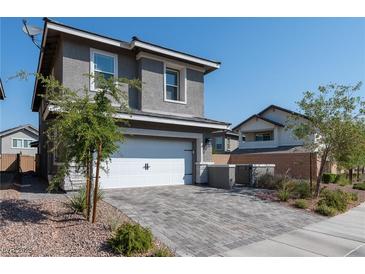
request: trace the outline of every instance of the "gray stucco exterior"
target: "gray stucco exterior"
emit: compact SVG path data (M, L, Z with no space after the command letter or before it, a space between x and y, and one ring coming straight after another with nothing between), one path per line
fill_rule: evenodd
M222 132L213 133L212 136L212 145L213 153L229 153L233 151L238 148L239 143L238 136L227 134L226 133L221 131ZM222 149L217 149L216 144L217 137L222 139L223 144Z
M33 133L26 129L22 129L2 136L0 136L0 154L18 154L20 153L24 155L29 155L33 156L38 153L37 152L37 148L13 148L12 145L13 139L23 139L35 141L38 140L38 135Z
M142 82L142 91L125 86L126 92L128 92L128 104L131 109L130 115L144 115L146 120L129 120L129 130L140 130L151 133L150 138L161 133L165 134L164 138L184 138L193 141L193 168L195 175L195 182L203 183L207 181L200 175L206 173L204 165L212 162L212 153L211 134L218 126L225 127L229 124L204 118L204 74L214 69L201 64L193 63L178 58L155 54L150 51L136 50L131 50L112 44L104 43L99 40L93 40L70 34L51 31L53 53L47 56L50 60L45 61L45 74L51 74L65 86L71 89L77 90L81 96L85 88L93 93L88 75L91 74L92 51L97 50L117 56L117 69L119 78L138 79ZM48 121L52 119L56 113L46 111L46 103L43 99L38 97L38 103L33 105L33 111L39 111L39 127L40 133L39 146L41 175L48 179L57 172L57 164L45 136ZM182 73L181 92L180 102L170 102L165 99L165 69L166 65L179 67ZM165 117L170 122L162 121Z

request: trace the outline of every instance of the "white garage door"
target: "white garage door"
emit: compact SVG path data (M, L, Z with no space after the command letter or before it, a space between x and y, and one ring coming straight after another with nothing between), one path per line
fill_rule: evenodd
M119 151L112 158L108 166L108 172L101 172L100 182L102 188L120 188L131 187L154 186L165 185L188 184L192 184L192 142L183 140L143 137L135 137L127 137L124 143L121 142Z

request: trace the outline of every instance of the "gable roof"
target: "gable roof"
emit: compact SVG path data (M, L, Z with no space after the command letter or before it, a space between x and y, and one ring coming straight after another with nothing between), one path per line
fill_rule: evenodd
M213 71L219 68L221 63L220 62L211 60L196 56L158 45L144 41L134 36L130 42L123 41L118 39L112 38L102 35L63 24L55 21L48 18L44 18L44 25L41 45L41 49L39 55L37 73L41 73L44 60L49 54L47 50L47 40L49 32L53 32L64 33L86 39L129 50L139 52L143 51L170 58L183 61L192 64L197 65L204 68L204 72L205 74ZM39 100L37 93L37 89L38 81L35 81L32 103L32 110L37 111ZM48 39L53 39L52 37Z
M280 110L284 112L286 112L293 115L299 116L306 119L310 119L308 117L302 114L285 108L272 104L273 105L270 105L260 112L259 111L258 115L262 115L264 113L268 110L272 108Z
M21 130L25 129L29 131L38 136L38 130L31 125L29 124L25 124L27 125L22 125L12 128L5 130L0 132L0 136L3 136L8 135Z
M277 122L270 119L264 117L257 114L255 114L251 116L233 128L232 130L235 130L242 126L242 125L246 123L252 119L255 118L260 119L264 121L280 127L286 127L282 124Z
M4 100L5 96L5 94L1 79L0 77L0 100Z

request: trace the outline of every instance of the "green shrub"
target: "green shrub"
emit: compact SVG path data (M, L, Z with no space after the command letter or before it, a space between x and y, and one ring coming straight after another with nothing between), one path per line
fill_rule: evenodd
M277 194L280 201L287 201L290 197L293 191L294 187L294 185L292 181L286 181L288 182L284 182L278 191L278 193Z
M358 194L353 192L346 192L348 200L348 202L356 202L358 199Z
M340 174L338 175L337 176L335 182L337 184L341 186L344 186L350 184L350 180L346 178L346 175L344 174Z
M324 173L322 176L322 182L326 184L331 183L335 183L335 182L337 175L338 174L328 173Z
M334 190L323 189L320 195L320 199L318 203L319 206L324 205L335 209L340 212L342 212L346 211L349 201L347 193L340 190Z
M306 200L304 199L299 199L295 201L294 206L298 208L304 209L308 208L308 204Z
M115 232L113 236L108 242L114 251L114 252L128 256L132 256L137 253L147 252L153 245L153 238L152 234L150 230L142 227L138 224L125 223L118 228Z
M328 207L327 205L323 204L319 205L317 205L316 209L314 210L318 213L325 216L333 216L337 214L337 210L336 209L332 207Z
M307 198L311 197L311 192L309 183L308 183L305 181L300 181L297 183L295 183L293 191L293 195L297 198L303 199L307 199Z
M86 209L86 189L85 187L81 187L76 194L74 194L66 204L74 213L84 213L84 212ZM99 188L97 197L98 201L102 199L104 194L103 193ZM93 196L93 193L91 193L91 200Z
M173 257L173 255L171 251L167 248L166 247L162 247L157 249L153 252L152 257Z
M275 178L272 174L266 173L268 174L261 175L257 180L257 186L258 188L271 189L275 189L276 187L276 183Z
M85 211L86 207L86 192L85 188L80 188L78 192L71 197L70 200L65 204L75 213L82 213Z
M356 183L353 185L353 189L361 190L365 190L365 182L361 183Z

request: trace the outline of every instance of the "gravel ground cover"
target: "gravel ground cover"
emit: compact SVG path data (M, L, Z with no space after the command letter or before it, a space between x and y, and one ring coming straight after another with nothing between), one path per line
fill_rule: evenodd
M57 196L57 198L35 199L29 200L23 199L19 199L19 192L13 189L0 190L0 256L95 256L99 257L104 256L116 256L106 243L112 232L112 228L124 222L132 222L129 218L121 212L103 201L98 202L98 216L96 224L88 223L82 215L74 214L64 205L67 200L67 196ZM154 245L159 248L163 244L156 240ZM148 256L152 254L141 254L138 256Z

